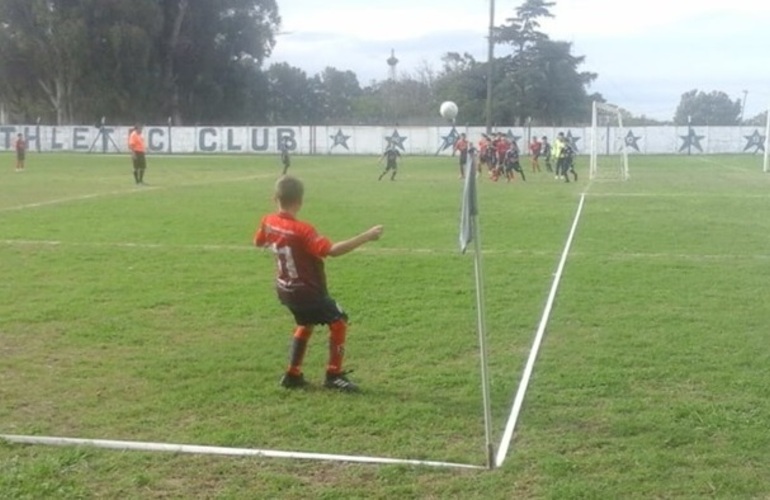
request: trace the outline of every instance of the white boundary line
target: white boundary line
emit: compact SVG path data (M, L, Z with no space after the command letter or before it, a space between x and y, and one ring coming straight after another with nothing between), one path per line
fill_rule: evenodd
M514 402L496 455L495 466L500 467L506 458L521 409L534 366L550 315L561 278L582 211L587 193L582 193L580 199L579 204L574 218L573 223L558 265L548 297L522 377L515 395Z
M275 450L240 448L194 445L112 440L18 435L4 435L0 434L0 438L12 443L23 444L35 444L57 446L86 446L111 449L138 451L151 451L181 453L236 456L252 456L266 458L286 458L376 464L405 465L482 470L486 468L477 465L435 461L344 455L281 451Z
M233 182L239 182L264 178L271 178L277 176L269 174L256 174L254 175L206 181L207 182L194 182L177 184L140 186L129 189L116 190L63 198L7 207L0 207L0 212L7 212L58 204L86 200L94 198L125 195L130 195L160 190L200 186Z
M132 248L166 250L170 249L184 251L241 252L252 252L261 250L252 246L250 242L239 245L213 244L180 244L125 242L84 242L48 240L0 239L0 246L19 246L55 247ZM689 259L698 261L743 260L749 259L760 260L770 259L770 253L762 254L710 254L651 252L616 252L603 255L608 259ZM457 254L455 249L440 249L397 247L387 248L367 247L358 249L355 253L372 254L380 256L401 255L449 256ZM507 256L512 255L526 257L553 257L553 252L540 250L508 249L506 250L486 250L481 252L485 255ZM586 254L578 252L571 252L572 257L579 257Z
M39 202L0 208L0 212L5 212L21 210L71 202L86 200L94 198L130 194L134 194L156 189L160 189L156 187L150 186L146 188L136 188L129 190L118 190L99 193L95 193L84 195L56 199Z
M708 193L679 192L665 193L646 193L642 192L634 193L586 193L585 194L592 197L616 197L620 198L625 197L669 198L724 198L747 199L769 199L770 195L766 194L730 194Z

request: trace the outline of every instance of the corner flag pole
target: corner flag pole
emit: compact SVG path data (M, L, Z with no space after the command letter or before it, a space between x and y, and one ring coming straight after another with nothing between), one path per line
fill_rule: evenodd
M478 211L476 185L476 174L474 162L476 154L475 150L471 148L468 154L464 170L465 179L463 193L460 229L460 249L464 254L469 244L472 240L474 248L474 264L478 337L480 354L481 378L485 426L485 446L487 454L487 468L492 469L495 463L495 454L491 430L491 409L489 383L488 355L484 306L485 305L480 235L477 221Z

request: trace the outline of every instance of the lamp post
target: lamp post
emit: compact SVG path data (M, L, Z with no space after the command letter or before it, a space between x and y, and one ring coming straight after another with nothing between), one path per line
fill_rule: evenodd
M494 51L494 38L493 40L495 8L494 0L490 0L490 14L489 21L488 44L487 80L486 99L486 133L491 135L492 127L492 109L493 77L494 73L493 69Z
M743 90L743 98L742 102L740 119L741 125L742 123L743 125L746 102L747 100L748 90Z

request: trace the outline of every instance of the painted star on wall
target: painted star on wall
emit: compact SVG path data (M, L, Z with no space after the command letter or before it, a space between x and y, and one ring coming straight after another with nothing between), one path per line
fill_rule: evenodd
M581 138L580 137L576 137L572 135L571 130L568 130L567 135L566 133L565 137L567 141L575 152L579 151L579 149L577 145L577 140L578 142Z
M765 144L766 136L759 133L757 129L755 129L752 135L744 136L747 141L747 143L743 151L745 152L753 148L755 153L762 151L763 153L765 150Z
M409 138L405 136L400 136L396 128L390 136L386 136L385 138L387 142L387 148L395 147L405 151L404 144L403 146L404 141Z
M641 139L641 136L635 136L633 132L630 129L624 139L624 143L626 148L632 148L638 152L640 151L638 144L638 140Z
M688 150L693 147L697 149L699 152L703 152L700 142L705 136L701 135L697 135L693 128L690 128L687 135L681 136L680 137L683 141L683 143L677 152L683 152L684 150Z
M449 134L445 136L441 136L442 140L442 144L440 145L438 150L435 154L439 154L440 152L453 147L459 137L459 133L454 126L453 126Z
M332 149L337 146L341 146L348 150L349 148L347 142L351 135L345 135L342 131L340 127L335 135L329 136L333 141L333 145L329 148Z

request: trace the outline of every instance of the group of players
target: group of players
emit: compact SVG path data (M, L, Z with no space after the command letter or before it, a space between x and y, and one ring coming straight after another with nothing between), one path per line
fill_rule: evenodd
M465 133L460 134L453 148L453 155L459 153L460 178L464 178L464 170L469 152L475 149L478 153L476 166L479 176L486 166L490 179L497 181L503 176L510 183L518 172L524 182L526 177L520 162L520 149L515 139L510 138L502 132L498 132L491 137L483 133L476 148L469 141ZM569 173L575 182L578 176L574 168L575 148L561 131L552 145L544 135L541 140L534 136L529 146L532 172L540 172L540 158L543 157L547 171L555 174L555 178L570 182ZM556 168L554 172L554 162Z

